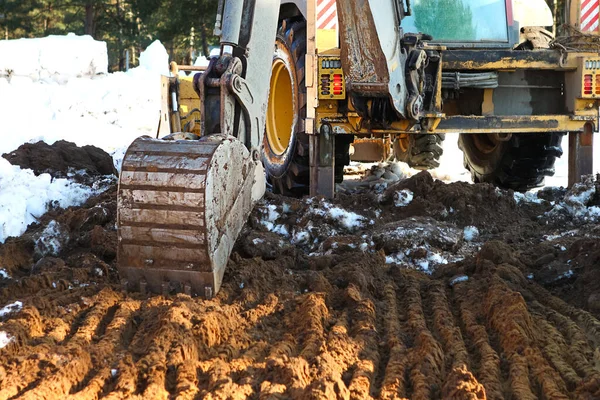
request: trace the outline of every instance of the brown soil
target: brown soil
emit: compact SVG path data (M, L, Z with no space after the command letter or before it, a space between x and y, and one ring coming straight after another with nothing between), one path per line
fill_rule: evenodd
M32 169L36 175L48 173L55 178L65 178L72 175L77 180L92 183L94 177L116 174L111 156L103 150L94 146L77 147L75 143L61 140L51 145L41 141L36 143L26 143L22 145L15 151L1 155L13 165L18 165L25 169Z
M181 295L151 296L120 292L115 267L115 187L79 208L51 211L21 237L0 244L0 265L12 278L0 281L0 307L19 300L23 310L1 317L0 328L13 340L0 351L0 398L53 398L310 399L426 399L433 398L456 399L600 399L600 244L598 223L565 214L568 225L552 223L553 203L516 201L512 192L499 191L488 185L444 184L423 173L378 192L371 190L328 201L321 199L295 200L269 194L253 213L230 260L221 292L209 301ZM53 221L60 227L60 250L54 253L39 245L41 232ZM409 189L415 197L406 207L394 206L394 192ZM480 235L473 239L464 236L464 227L477 226ZM559 203L569 195L563 192L541 194ZM355 212L357 224L340 217L340 210ZM584 207L598 204L595 196ZM562 226L576 227L567 234Z

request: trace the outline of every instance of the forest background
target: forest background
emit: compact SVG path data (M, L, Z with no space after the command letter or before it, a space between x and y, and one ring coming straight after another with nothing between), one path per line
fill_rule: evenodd
M196 57L209 55L211 46L217 45L219 39L213 35L213 30L218 0L0 0L0 39L10 39L42 37L54 34L61 35L71 32L79 35L86 34L107 43L110 71L124 70L137 65L137 56L152 42L158 39L165 45L171 60L184 64L193 63ZM564 0L546 0L557 15L562 13ZM420 0L430 2L451 2L456 5L457 0Z

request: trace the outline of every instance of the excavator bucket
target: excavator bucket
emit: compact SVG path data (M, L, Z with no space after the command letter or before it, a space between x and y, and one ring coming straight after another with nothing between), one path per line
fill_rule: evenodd
M264 171L260 161L254 160L247 148L235 138L217 134L204 137L199 140L161 140L144 137L136 140L131 144L124 157L118 192L118 267L124 289L167 294L175 292L183 292L189 295L211 298L220 288L225 268L235 241L256 201L264 195Z

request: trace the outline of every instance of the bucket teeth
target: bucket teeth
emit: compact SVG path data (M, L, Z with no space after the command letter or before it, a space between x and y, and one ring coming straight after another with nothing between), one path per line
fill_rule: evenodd
M246 147L235 138L213 135L199 140L163 140L140 138L134 141L127 151L123 161L118 193L118 269L126 288L139 288L140 292L169 294L173 291L212 298L218 291L232 247L257 198L255 184L258 164L252 160Z

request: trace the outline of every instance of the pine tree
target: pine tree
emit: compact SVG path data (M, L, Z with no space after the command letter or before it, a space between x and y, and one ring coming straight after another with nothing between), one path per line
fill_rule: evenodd
M218 43L212 32L218 0L0 0L0 27L2 35L10 39L29 37L42 37L51 34L65 34L71 32L80 35L87 34L98 40L106 41L108 47L110 70L125 69L125 50L138 54L153 41L157 39L162 41L168 49L172 59L179 62L192 62L191 50L202 48L201 53L207 55L209 51L209 46Z

